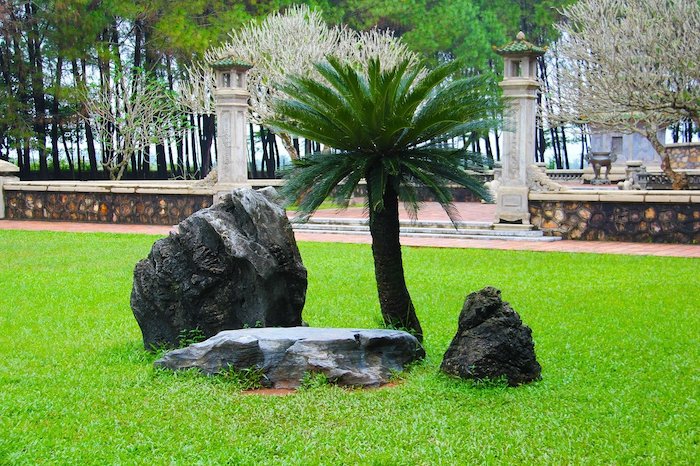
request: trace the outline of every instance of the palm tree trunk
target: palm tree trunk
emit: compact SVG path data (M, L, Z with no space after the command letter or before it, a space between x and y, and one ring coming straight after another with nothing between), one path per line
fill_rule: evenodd
M377 212L370 209L370 229L372 240L372 248L380 307L385 324L388 326L409 331L422 341L423 333L410 296L406 286L402 260L401 247L399 237L399 224L398 197L389 180L383 198L384 206L383 210ZM369 199L370 205L374 205L373 199Z

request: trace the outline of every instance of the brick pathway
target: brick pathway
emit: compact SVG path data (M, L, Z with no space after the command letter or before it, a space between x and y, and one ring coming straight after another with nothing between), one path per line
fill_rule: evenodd
M570 252L608 253L615 254L665 256L700 258L700 245L661 244L590 241L568 241L544 242L489 240L471 240L455 238L435 238L403 237L402 244L408 246L419 246L461 248ZM0 220L0 229L38 230L82 232L135 233L143 234L166 235L174 228L167 226L111 224L33 221ZM310 233L299 231L294 234L299 241L308 241L369 244L370 240L368 235L354 234ZM462 221L492 221L496 206L481 203L456 203L456 207ZM426 203L419 213L418 220L449 220L437 203ZM364 213L362 208L356 207L339 212L335 210L324 210L316 213L316 217L355 218L362 218ZM408 218L407 212L402 211L401 218Z

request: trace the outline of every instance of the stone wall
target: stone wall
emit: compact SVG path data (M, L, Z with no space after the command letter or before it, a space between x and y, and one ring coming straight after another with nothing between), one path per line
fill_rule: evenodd
M686 143L682 144L668 144L665 149L670 158L672 168L677 169L684 169L689 170L700 169L700 143Z
M23 220L25 219L40 220L116 223L135 224L170 225L176 224L199 209L210 206L213 198L210 191L185 188L166 189L150 186L145 188L118 186L99 186L91 185L73 186L57 184L41 185L33 185L26 183L4 185L4 193L7 219Z
M686 191L682 193L661 193L650 191L638 191L632 194L610 191L597 193L593 191L586 194L560 193L531 193L530 201L531 222L547 234L568 239L700 244L700 191Z

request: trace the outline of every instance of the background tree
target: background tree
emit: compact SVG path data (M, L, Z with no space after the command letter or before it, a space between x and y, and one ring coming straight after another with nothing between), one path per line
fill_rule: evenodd
M112 76L125 70L146 69L177 93L189 87L203 88L193 80L207 82L207 75L190 72L208 49L223 42L231 30L259 27L269 14L282 12L297 2L317 9L328 30L342 31L345 39L335 42L334 51L339 57L384 47L398 60L407 56L394 50L398 44L417 54L425 54L434 65L457 57L466 59L465 74L490 70L500 74L501 60L490 52L490 45L504 43L522 28L530 39L544 44L555 34L552 24L557 8L571 0L413 0L409 3L390 0L273 0L262 2L255 0L228 1L218 0L0 0L0 158L12 160L20 166L22 179L44 178L99 179L109 175L102 168L103 159L111 157L109 145L98 139L89 121L81 118L83 88L98 84L122 106L122 96ZM131 178L155 178L203 176L215 161L215 118L203 101L186 109L190 127L176 139L160 141L131 155L123 176ZM253 133L252 151L263 149L268 164L266 171L280 163L275 134L263 127ZM308 21L282 39L278 52L285 52L285 46L310 42L314 33ZM297 72L306 50L296 56L289 54L276 61L282 73ZM491 149L489 137L464 136L475 148L498 156L498 144ZM298 151L299 141L282 140L293 155ZM308 152L318 144L305 141L302 152ZM385 32L391 28L400 42ZM260 92L259 99L269 98L268 92ZM555 144L559 138L551 137L545 142Z
M185 123L181 118L182 112L169 92L165 84L156 80L146 72L138 71L134 73L117 73L114 80L115 84L114 92L110 89L100 88L85 98L86 115L99 138L103 142L105 155L103 162L104 167L109 173L111 179L118 180L123 176L125 168L133 155L149 146L170 138L176 138ZM119 101L114 96L118 94L122 97ZM132 80L128 80L127 76L135 76Z
M402 59L417 60L416 55L409 51L405 45L394 39L392 33L373 30L360 34L344 27L332 27L327 25L320 13L304 5L299 5L282 12L269 15L262 23L251 22L244 27L233 31L228 42L222 46L212 49L207 55L207 61L211 63L225 57L232 57L255 65L248 73L248 86L251 96L251 119L262 126L279 117L271 103L274 98L280 97L280 89L290 74L318 76L313 65L332 55L357 64L367 63L367 56L381 56L385 63L394 64ZM290 136L282 131L279 135L292 159L296 159L300 156Z
M410 213L415 216L419 206L417 190L423 187L431 192L454 221L455 214L448 182L459 183L484 199L488 193L480 182L465 172L463 162L470 155L463 149L447 149L441 142L456 135L493 128L496 123L490 118L499 107L498 99L487 92L488 86L484 78L450 79L462 64L455 62L440 66L421 79L424 70L406 60L393 67L382 69L378 58L370 59L366 71L330 57L327 63L314 65L322 79L297 76L281 88L290 99L275 101L275 111L284 118L272 121L271 127L318 141L335 150L330 152L317 153L296 161L282 193L299 204L300 212L311 213L329 196L346 205L361 178L367 181L367 201L375 271L381 311L386 325L408 329L422 339L422 330L405 282L399 237L399 198L404 201Z
M582 0L563 10L568 21L557 26L563 35L559 45L559 53L563 59L559 83L560 91L554 98L558 104L550 117L554 120L588 123L598 128L630 133L635 132L646 137L662 159L662 168L672 182L674 189L687 188L688 182L686 175L673 171L663 142L657 138L657 133L685 118L693 120L698 125L700 116L700 35L700 6L696 0L665 0L660 3L656 0Z

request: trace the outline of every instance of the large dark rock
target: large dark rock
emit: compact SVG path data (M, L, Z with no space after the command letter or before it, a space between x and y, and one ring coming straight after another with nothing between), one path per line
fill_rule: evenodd
M441 369L449 374L473 380L495 379L505 376L509 385L513 386L540 379L541 367L536 359L531 329L523 324L519 316L508 303L501 301L501 291L490 286L479 291L468 295L460 315L458 330L443 358Z
M301 313L305 300L307 277L290 225L283 208L276 204L268 191L258 192L248 188L234 190L214 206L198 211L179 224L178 232L156 242L147 258L136 265L130 305L142 331L144 344L147 349L163 345L177 346L183 332L199 329L206 338L225 330L261 326L278 326L289 327L302 325Z
M408 364L425 356L423 348L415 337L406 332L395 330L365 330L334 328L293 327L289 328L261 328L224 331L203 342L169 352L161 359L155 362L156 366L176 370L196 368L207 374L214 374L229 368L241 370L251 368L262 369L264 386L276 388L297 388L307 373L324 373L330 382L346 386L377 386L389 381L392 371L400 371Z

